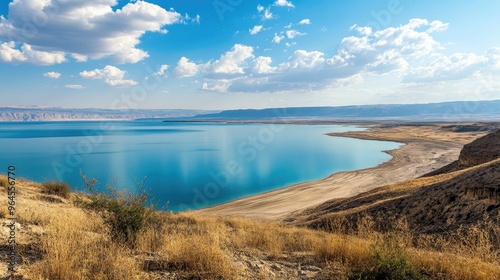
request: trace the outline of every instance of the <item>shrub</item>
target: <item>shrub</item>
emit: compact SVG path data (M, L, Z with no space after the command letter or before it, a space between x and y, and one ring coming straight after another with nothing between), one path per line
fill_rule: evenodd
M1 176L0 174L0 187L3 188L7 188L9 185L9 181L8 183L7 177Z
M95 179L89 180L84 176L81 176L85 182L86 188L90 193L90 202L83 202L83 204L89 208L98 212L103 218L105 223L110 227L112 240L122 242L135 247L135 243L137 235L151 220L154 208L145 205L149 198L148 192L143 189L143 182L138 183L138 192L134 193L127 191L121 192L112 186L108 186L108 193L97 192L93 187L97 182Z
M43 188L43 193L52 195L56 195L64 198L68 198L71 191L69 184L60 182L50 181L52 182L46 182L42 184Z
M420 280L427 279L425 275L423 275L419 269L410 263L408 255L403 245L391 239L387 239L380 244L376 244L373 250L374 252L373 257L375 262L374 266L364 268L361 272L351 275L350 279L357 279L376 280L380 279L395 280Z

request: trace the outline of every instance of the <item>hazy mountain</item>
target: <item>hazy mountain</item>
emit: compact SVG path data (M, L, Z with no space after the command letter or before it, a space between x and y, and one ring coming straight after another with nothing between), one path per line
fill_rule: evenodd
M208 113L214 111L190 110L175 110L165 109L157 110L153 109L149 110L125 110L103 109L80 109L58 108L30 107L5 107L0 109L0 121L39 121L62 120L100 120L98 119L113 120L140 119L155 118L159 118L163 119L168 118L191 117L195 115Z
M352 120L373 119L410 119L447 120L453 121L474 119L481 120L500 119L500 100L492 101L474 101L452 102L424 104L367 105L331 107L303 107L281 108L254 110L250 109L244 110L231 110L208 114L198 115L188 119L195 120L274 120L278 119L283 120L291 119L312 120L343 120L348 119Z

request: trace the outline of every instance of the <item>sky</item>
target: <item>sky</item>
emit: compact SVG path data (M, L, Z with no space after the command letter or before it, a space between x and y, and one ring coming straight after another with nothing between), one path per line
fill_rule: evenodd
M79 108L142 109L193 109L216 110L251 108L426 103L450 101L500 100L500 37L498 33L500 1L364 0L311 1L297 0L246 1L242 0L171 0L127 1L105 0L15 0L0 2L0 106L33 106Z

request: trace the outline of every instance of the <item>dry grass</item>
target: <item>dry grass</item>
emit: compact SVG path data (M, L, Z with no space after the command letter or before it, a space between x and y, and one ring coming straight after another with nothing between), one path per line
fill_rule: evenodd
M24 261L20 266L20 272L32 279L176 279L183 277L199 276L205 279L301 279L295 274L301 265L313 265L325 271L334 271L336 275L317 279L346 279L367 268L372 270L383 265L373 256L381 252L389 256L395 255L404 257L408 266L420 271L430 279L500 279L500 264L498 240L491 238L500 232L498 222L485 220L485 224L474 229L465 229L448 238L436 239L413 236L404 221L395 221L391 230L384 233L374 230L374 220L368 217L359 220L358 224L348 232L331 233L289 226L275 222L265 222L239 218L201 216L191 213L171 214L156 212L151 217L152 221L138 233L134 248L113 240L109 227L100 215L90 210L84 210L73 205L74 195L60 204L40 200L41 186L20 183L22 193L18 198L18 220L21 224L20 240L25 244L34 243L39 244L41 255L32 262ZM261 263L279 265L281 274L270 275L268 270L255 267ZM387 253L381 249L389 241L395 245ZM344 228L339 220L331 223L331 229ZM147 262L156 261L156 268L148 267ZM2 196L0 204L7 200Z
M51 195L56 195L64 198L68 198L70 194L71 190L70 186L66 183L50 181L51 182L46 182L42 184L43 188L43 193L45 193Z

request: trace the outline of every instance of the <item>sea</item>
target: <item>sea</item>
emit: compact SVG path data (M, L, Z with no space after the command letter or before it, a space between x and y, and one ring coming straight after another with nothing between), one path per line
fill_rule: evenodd
M399 148L401 143L355 139L351 138L328 136L326 133L365 130L357 126L334 125L222 123L184 122L146 121L62 121L40 122L0 122L0 172L6 174L9 166L15 166L16 176L38 182L53 181L68 182L74 191L85 191L83 176L97 179L96 189L105 192L109 185L126 193L146 189L157 209L176 212L212 206L247 196L258 194L285 187L301 182L325 178L335 172L354 170L376 166L391 159L385 151Z

